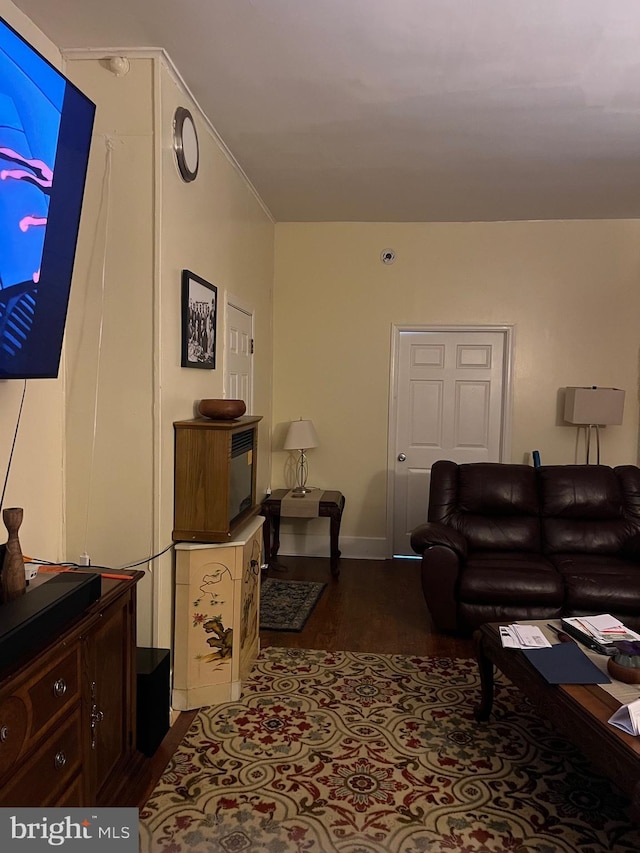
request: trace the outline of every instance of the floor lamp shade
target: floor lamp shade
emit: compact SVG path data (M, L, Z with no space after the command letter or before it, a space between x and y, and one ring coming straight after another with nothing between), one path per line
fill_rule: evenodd
M306 450L318 446L318 438L311 420L302 419L291 422L284 443L284 450L298 450L298 458L296 464L296 486L292 491L293 497L303 497L307 492L306 483L308 471L306 457Z
M583 425L622 425L625 391L620 389L591 386L593 387L566 387L564 420L569 423Z
M621 389L592 386L590 387L567 387L565 394L565 407L564 418L566 422L577 425L579 430L584 427L586 434L586 464L590 463L591 436L594 432L596 441L596 462L600 465L600 427L610 425L622 425L625 392Z

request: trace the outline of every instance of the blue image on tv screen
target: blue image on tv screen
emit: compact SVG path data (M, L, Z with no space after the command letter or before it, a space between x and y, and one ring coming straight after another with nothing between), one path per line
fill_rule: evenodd
M95 105L0 18L0 378L48 378L57 376L61 352L95 110Z

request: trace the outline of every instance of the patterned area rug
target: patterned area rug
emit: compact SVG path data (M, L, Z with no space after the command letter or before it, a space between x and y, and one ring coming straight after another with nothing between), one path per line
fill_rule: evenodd
M268 648L262 652L238 702L201 709L140 816L141 853L384 853L638 853L640 834L628 821L628 800L594 771L568 742L553 734L511 684L499 676L493 717L489 723L475 723L472 708L480 693L475 661Z
M326 584L318 582L276 580L268 577L261 585L260 602L260 629L267 630L300 632L321 596Z

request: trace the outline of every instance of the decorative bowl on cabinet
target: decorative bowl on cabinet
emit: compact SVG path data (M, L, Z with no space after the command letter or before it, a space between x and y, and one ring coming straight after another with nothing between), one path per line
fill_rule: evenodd
M240 399L202 399L198 405L198 412L204 417L216 420L229 420L238 418L245 414L246 410L246 405L244 401Z

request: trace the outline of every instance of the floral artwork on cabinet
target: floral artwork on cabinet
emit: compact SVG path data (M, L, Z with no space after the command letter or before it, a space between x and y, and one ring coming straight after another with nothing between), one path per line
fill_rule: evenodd
M240 629L241 645L242 649L248 644L252 643L258 631L258 622L256 615L259 606L258 599L260 565L262 552L259 544L254 540L252 547L252 555L245 567L243 578L244 591L242 599L242 611Z
M232 576L228 567L221 563L208 564L216 567L202 576L202 582L200 586L201 596L193 602L194 609L193 624L193 629L203 629L208 636L205 643L213 650L208 654L197 653L196 659L201 663L231 660L233 648L233 629L224 627L224 610L227 603L226 593L232 594ZM218 608L218 612L212 613L201 610L202 606L207 609Z

